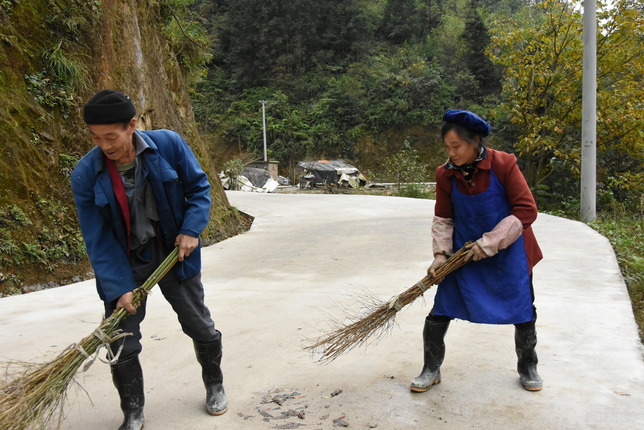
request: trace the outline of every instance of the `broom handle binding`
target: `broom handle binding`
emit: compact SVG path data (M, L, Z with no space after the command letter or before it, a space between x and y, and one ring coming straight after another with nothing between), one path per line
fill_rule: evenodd
M172 251L147 279L141 286L133 290L134 295L133 300L133 304L136 308L149 292L169 271L178 261L178 256L179 248L175 247ZM121 309L115 310L110 317L119 320L125 317L126 312L122 307Z

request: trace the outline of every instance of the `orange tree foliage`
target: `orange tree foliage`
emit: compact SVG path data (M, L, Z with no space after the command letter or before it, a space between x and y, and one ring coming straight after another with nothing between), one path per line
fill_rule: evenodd
M581 2L556 0L545 0L534 8L496 22L492 29L492 41L487 52L493 61L503 67L503 83L502 102L492 113L500 123L509 123L512 130L515 148L527 161L526 176L531 186L535 187L548 179L549 175L558 169L579 176L581 149L581 117L583 50L583 11ZM619 196L640 194L642 189L644 158L644 84L644 11L636 0L618 0L611 9L599 4L597 41L598 63L597 118L598 177L610 191Z

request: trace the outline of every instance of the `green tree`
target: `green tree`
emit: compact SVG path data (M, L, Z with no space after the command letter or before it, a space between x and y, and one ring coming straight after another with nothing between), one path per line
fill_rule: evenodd
M159 3L161 16L163 20L163 32L175 55L176 60L187 73L188 78L192 80L189 84L193 84L200 79L205 65L212 58L211 40L204 26L191 7L197 0L167 0Z
M493 113L500 123L510 124L515 134L516 148L527 162L526 176L532 188L542 183L553 188L558 184L547 181L565 176L576 178L579 174L580 153L582 57L582 20L579 5L558 0L546 0L530 11L523 21L509 19L497 25L489 52L495 61L504 67L503 102ZM598 36L598 115L597 134L599 178L616 196L641 193L643 176L644 132L643 88L641 84L644 73L642 58L644 53L643 34L643 11L633 0L621 0L611 8L601 8Z
M441 12L443 0L418 0L417 14L420 25L420 34L423 38L427 36L439 25L442 12Z
M409 142L405 140L403 148L396 153L389 157L384 162L384 168L387 179L395 182L400 193L404 186L411 186L414 191L417 191L413 184L426 180L427 172L427 168L421 161L417 150L411 146Z
M452 99L452 89L447 85L437 62L424 55L424 45L402 47L390 53L383 53L376 57L371 58L367 63L367 73L363 80L367 93L367 108L365 114L366 126L373 130L383 130L394 127L411 124L425 124L430 123L444 111L444 107L450 104Z
M558 0L545 0L522 23L510 18L506 22L497 24L489 51L495 61L504 67L503 102L493 114L497 117L506 118L516 126L515 147L527 161L525 172L529 185L534 188L554 172L551 161L555 159L574 169L578 165L580 136L579 132L582 60L581 30L582 26L580 13L569 3Z
M417 5L416 0L387 0L382 19L382 22L379 31L380 35L386 40L397 45L409 42L418 37L420 33L420 23L417 16Z
M386 2L378 32L379 37L395 45L401 45L405 43L422 43L427 36L437 27L440 21L442 0L387 0Z
M310 135L313 153L318 158L353 158L354 154L353 149L356 135L359 131L358 127L364 122L365 102L365 91L360 77L352 73L330 78L327 82L326 89L313 103L310 113Z
M235 76L235 83L242 87L263 85L270 81L290 82L294 76L301 76L313 68L337 65L342 66L353 60L363 52L363 40L368 37L367 22L361 12L358 0L300 0L296 2L270 2L255 0L222 0L222 15L216 15L213 19L219 24L211 26L218 29L218 51L220 59L214 64L225 68Z
M500 94L501 86L500 75L485 51L490 43L490 36L487 28L477 8L478 0L470 0L470 1L465 13L465 29L461 36L465 49L463 57L463 63L473 78L474 84L469 88L462 88L461 90L469 100L481 104L485 96Z
M606 189L620 201L625 201L630 198L636 207L644 191L644 84L644 8L641 2L633 0L624 0L614 3L614 7L602 10L599 16L603 23L598 39L598 134L597 138L599 171L598 178Z
M305 158L310 150L309 128L304 113L296 106L291 103L287 95L279 90L271 95L266 104L267 122L267 132L270 139L268 146L272 159L278 159L283 164L283 168L288 171L288 176L294 178L294 169L298 161Z

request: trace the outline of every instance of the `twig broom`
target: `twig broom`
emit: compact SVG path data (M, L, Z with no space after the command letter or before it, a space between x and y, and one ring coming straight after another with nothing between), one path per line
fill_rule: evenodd
M329 362L334 360L344 353L367 343L372 337L379 338L388 332L395 321L395 317L398 311L409 304L422 295L431 286L439 283L448 275L461 267L471 260L470 250L474 243L468 242L448 259L445 263L436 270L436 276L432 277L428 275L399 295L384 303L377 303L357 317L351 318L353 322L349 324L343 324L339 321L335 321L336 328L329 333L323 338L316 341L311 345L305 347L306 350L321 351L320 362Z
M118 323L128 315L124 308L113 312L108 318L104 319L97 329L78 343L71 345L52 361L27 372L23 375L0 386L0 430L19 430L45 428L52 418L58 416L56 428L60 427L63 416L62 411L68 386L74 379L76 373L86 360L98 351L101 346L128 334L117 332ZM175 248L146 281L134 291L132 303L136 308L149 292L177 262L178 248ZM85 364L85 369L92 365L93 360Z

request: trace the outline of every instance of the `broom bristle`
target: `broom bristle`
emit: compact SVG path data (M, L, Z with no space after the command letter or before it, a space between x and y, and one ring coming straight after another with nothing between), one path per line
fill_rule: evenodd
M373 341L377 341L389 332L394 323L397 312L421 296L432 285L440 283L447 276L471 260L469 252L473 244L468 242L436 270L436 277L427 276L417 283L389 301L384 303L378 303L371 307L372 311L354 318L350 318L351 324L344 324L336 320L332 320L333 329L324 338L320 338L304 348L312 351L321 350L319 362L331 362L344 353Z
M379 338L385 334L393 324L395 317L395 311L386 307L381 306L362 319L348 325L344 325L340 326L335 330L325 338L314 343L305 349L316 350L323 346L323 351L319 361L332 361L344 353L350 350L365 344L374 337Z
M87 357L78 348L70 348L55 359L26 373L1 387L2 399L2 409L0 413L0 420L3 430L20 430L32 428L43 428L54 416L59 415L59 424L62 417L62 409L68 387L73 380L76 372ZM101 343L96 337L92 336L85 339L78 345L88 352L98 349Z
M76 344L70 346L55 359L32 370L28 370L22 375L0 386L0 425L2 430L11 430L44 429L51 420L57 416L57 428L62 423L64 403L69 385L73 382L77 372L86 360L98 351L100 347L128 334L116 332L119 322L128 315L122 307L105 319L95 331ZM177 262L178 248L175 248L146 281L142 286L134 290L133 305L137 306L149 292Z

